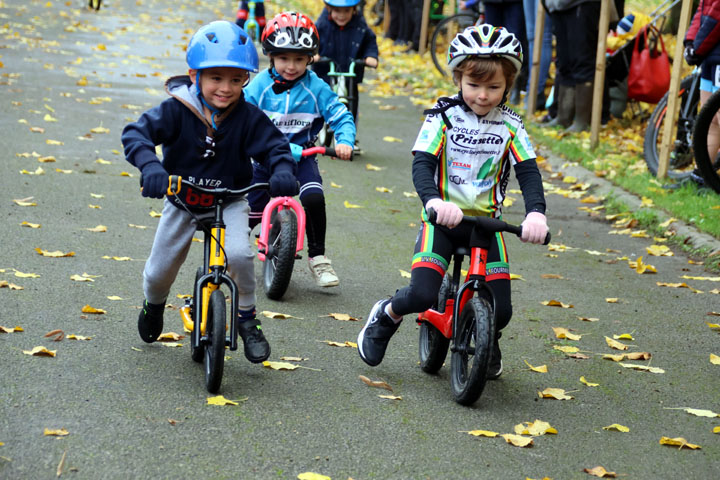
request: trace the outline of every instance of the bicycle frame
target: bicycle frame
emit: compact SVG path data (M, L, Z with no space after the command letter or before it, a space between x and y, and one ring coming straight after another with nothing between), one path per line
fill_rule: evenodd
M262 215L260 236L258 239L258 257L261 261L265 261L268 245L271 222L271 217L273 210L277 209L278 211L289 208L294 211L297 219L297 233L296 252L300 252L304 248L304 243L306 219L304 209L297 200L292 197L276 197L271 199L265 207Z
M251 27L253 30L253 40L256 41L259 39L260 34L259 30L259 26L257 22L255 14L256 2L248 2L248 17L245 23L244 31L245 29L246 33Z

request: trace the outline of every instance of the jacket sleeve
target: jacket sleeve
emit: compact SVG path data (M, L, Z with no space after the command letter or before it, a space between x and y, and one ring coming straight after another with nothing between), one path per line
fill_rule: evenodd
M336 93L322 80L318 78L316 83L319 87L318 98L319 108L322 116L332 129L337 143L352 146L354 145L356 133L356 128L353 117L344 104L339 101Z
M244 97L247 102L258 107L261 88L260 81L261 83L261 74L257 74L253 79L243 90Z
M546 206L541 176L535 159L529 159L514 165L515 174L522 192L525 205L526 213L535 212L545 214Z
M177 124L175 113L181 106L175 99L169 99L143 113L136 122L132 122L125 127L121 135L121 139L127 161L141 170L147 164L158 159L155 150L156 145L168 143L176 136Z
M423 205L433 198L441 198L440 193L435 180L435 173L438 167L439 161L438 157L423 151L417 151L415 153L412 165L412 175L413 183Z
M364 34L363 38L362 45L359 57L364 59L368 57L375 58L379 58L379 51L376 36L374 32L365 24Z
M694 40L695 52L699 57L706 57L720 42L720 1L714 1L703 13L697 33Z
M685 37L685 41L694 41L698 31L700 24L702 15L701 10L701 5L699 5L698 8L692 18Z
M247 105L248 111L247 125L249 130L244 137L248 142L246 149L248 155L271 171L286 170L295 174L297 167L292 155L287 137L282 133L262 111L252 105Z

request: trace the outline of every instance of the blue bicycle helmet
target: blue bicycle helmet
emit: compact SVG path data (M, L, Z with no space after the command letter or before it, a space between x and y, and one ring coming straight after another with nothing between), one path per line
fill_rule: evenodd
M337 7L353 7L359 4L361 0L324 0L324 3L330 6Z
M193 36L188 45L186 57L189 68L197 70L216 67L234 67L257 73L259 64L257 51L251 39L245 31L235 24L228 21L214 21L200 28Z

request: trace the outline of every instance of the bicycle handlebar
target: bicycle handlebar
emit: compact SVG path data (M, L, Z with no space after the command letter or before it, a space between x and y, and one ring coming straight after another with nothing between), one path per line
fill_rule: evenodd
M269 183L256 183L245 187L241 189L215 188L210 188L202 187L184 179L180 176L176 175L171 175L169 178L167 193L168 196L173 196L179 193L183 184L194 189L202 193L229 197L242 196L252 191L259 190L265 190L269 189Z
M519 237L522 235L522 226L514 225L495 218L487 217L466 216L464 215L461 222L466 223L472 223L482 230L494 233L501 232L505 232L512 233ZM428 220L430 223L435 224L437 217L437 212L431 207L427 212ZM551 238L551 234L549 230L542 245L549 245Z
M307 156L316 155L316 154L339 158L334 148L331 147L315 146L303 150L302 155L303 157ZM354 160L353 159L353 153L351 153L350 161Z

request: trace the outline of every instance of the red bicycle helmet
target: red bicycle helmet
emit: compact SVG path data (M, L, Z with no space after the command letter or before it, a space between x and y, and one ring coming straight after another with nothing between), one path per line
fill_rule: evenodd
M269 21L263 31L261 39L264 54L272 53L291 52L295 52L305 54L311 56L317 53L319 46L319 36L317 28L311 19L302 13L296 12L282 12Z

